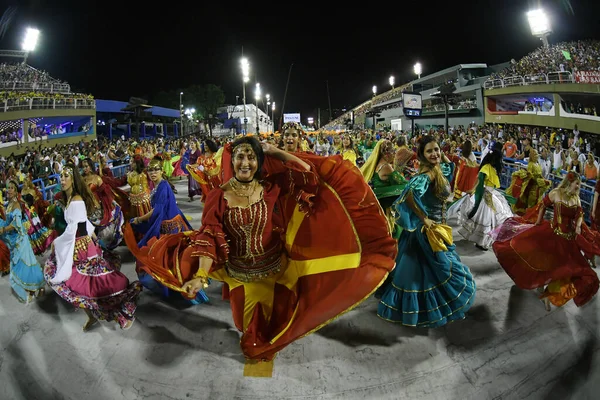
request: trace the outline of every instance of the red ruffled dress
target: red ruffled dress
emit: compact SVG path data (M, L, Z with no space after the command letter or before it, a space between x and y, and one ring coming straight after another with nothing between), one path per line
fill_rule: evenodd
M577 306L585 305L599 290L599 279L581 252L591 255L600 253L596 244L591 239L589 228L582 224L582 235L575 234L576 223L582 212L581 206L569 206L557 200L554 204L554 213L552 221L543 221L540 226L532 223L540 206L529 211L524 218L516 217L507 219L503 225L494 232L495 240L493 248L499 262L518 287L525 289L534 289L548 285L542 297L548 297L555 306L562 306L572 298ZM543 199L543 205L547 207L553 205L547 194Z
M464 157L460 158L458 170L455 176L454 191L454 198L458 199L462 197L464 193L469 192L474 189L477 183L478 179L479 170L479 166L476 161L466 159Z
M4 242L0 240L0 275L4 275L10 272L10 251ZM0 218L6 219L6 214L5 216L4 208L2 204L0 204Z
M241 347L246 359L272 360L276 353L295 340L317 330L341 314L350 310L372 294L384 281L394 265L397 247L387 228L385 217L374 195L355 166L339 156L325 157L296 154L312 166L310 172L292 162L285 163L267 156L263 168L263 198L247 207L229 207L220 188L213 189L206 199L201 227L198 231L162 236L141 249L133 248L132 252L158 280L179 288L198 271L200 257L209 257L214 261L209 275L212 279L224 282L223 297L230 300L234 324L242 332ZM232 177L230 146L223 153L224 181ZM336 227L334 233L323 227Z

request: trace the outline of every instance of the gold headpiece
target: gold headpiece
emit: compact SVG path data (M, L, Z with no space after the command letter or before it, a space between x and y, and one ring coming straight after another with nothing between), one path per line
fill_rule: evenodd
M237 153L239 151L249 151L254 153L254 149L252 147L249 143L242 143L238 145L233 149L233 154Z
M62 174L68 177L73 176L73 169L71 167L65 166L64 168L63 166Z
M393 144L389 141L385 141L382 145L380 151L381 154L385 154L394 153L394 149Z
M161 160L153 159L149 162L148 166L148 170L162 169L162 164Z

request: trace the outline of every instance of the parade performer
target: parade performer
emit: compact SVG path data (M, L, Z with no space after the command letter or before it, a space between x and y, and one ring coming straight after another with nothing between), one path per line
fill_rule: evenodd
M599 254L598 248L583 221L583 212L579 195L581 179L578 173L572 171L567 173L557 188L553 190L535 207L531 209L522 217L509 218L493 232L494 241L493 248L500 264L519 288L526 289L539 289L546 304L546 308L550 311L550 303L558 307L573 299L577 307L585 304L598 292L599 284L598 276L591 268L582 252L588 255ZM552 221L543 220L545 212L550 205L554 208Z
M123 330L129 328L133 323L137 297L141 290L141 284L136 281L130 284L127 277L105 259L94 232L94 226L87 218L87 208L97 208L97 200L83 180L74 164L67 164L61 173L62 201L65 205L64 214L67 226L63 234L55 239L52 252L44 268L44 276L55 292L62 298L76 307L85 309L88 319L82 330L87 331L99 320L116 321Z
M191 164L186 167L190 175L200 186L202 193L202 202L204 202L209 192L221 184L220 175L220 168L222 151L219 151L216 144L211 140L206 140L204 144L204 154L198 158L196 164Z
M543 178L541 165L538 162L538 152L531 148L529 158L528 165L526 170L521 169L512 174L511 183L509 187L506 191L509 195L517 199L515 204L512 207L514 214L523 215L526 210L538 204L547 189L551 186L551 182Z
M398 243L398 254L392 280L387 283L377 294L381 294L377 313L382 319L408 326L425 327L438 327L455 320L463 319L474 301L476 288L474 280L468 267L462 263L455 249L452 238L452 229L446 225L446 203L452 194L449 182L453 174L454 166L441 151L438 144L433 136L425 136L420 140L417 153L420 163L419 173L411 179L405 191L395 204L397 211L397 223L403 230Z
M43 294L43 288L45 284L42 269L34 254L27 232L28 222L26 215L22 209L26 206L19 200L19 185L17 181L9 180L7 186L7 191L8 205L5 211L5 219L0 219L0 239L4 242L10 253L10 272L9 279L12 290L20 302L27 303L31 302L33 298Z
M121 242L123 238L122 228L124 224L124 216L121 207L116 201L110 186L104 182L100 176L94 172L94 163L89 159L82 160L83 180L88 186L95 197L96 201L93 209L90 204L86 209L89 214L90 221L96 228L96 233L100 244L104 250L114 250Z
M194 196L200 195L201 197L202 193L199 183L188 173L188 163L185 163L186 174L188 174L188 197L190 202L194 200ZM190 143L189 164L193 165L197 164L198 160L202 156L198 143L195 139Z
M461 198L466 193L471 193L477 184L480 168L472 151L472 145L471 141L467 139L463 144L461 149L461 153L458 170L455 178L454 193L454 198L457 200Z
M136 248L146 246L150 239L159 237L165 234L173 234L192 230L191 226L177 205L175 197L168 183L163 179L161 167L161 159L157 157L149 162L148 169L154 188L151 194L151 201L150 210L145 214L131 220L131 227L142 237L137 241L128 226L125 230L125 239L129 247ZM180 295L161 283L160 275L154 274L152 269L138 261L136 270L141 283L150 290L166 299L176 294L180 297ZM208 302L208 298L203 291L199 291L195 299L191 301L192 305Z
M150 203L150 192L153 185L145 169L143 158L136 154L132 159L132 170L127 175L127 181L131 188L129 196L134 217L138 217L144 215L149 212L151 208Z
M191 296L207 285L208 278L224 282L223 295L230 300L235 325L242 332L241 347L246 358L254 360L272 360L277 352L292 342L318 329L336 317L357 305L370 295L385 279L392 267L396 253L395 242L390 235L376 199L357 169L339 156L327 157L305 156L318 164L310 163L265 143L261 144L253 137L243 137L228 145L223 153L222 170L224 185L210 192L205 204L200 231L163 236L140 250L132 249L137 258L162 274L163 280L179 286ZM325 234L324 224L336 224L336 235Z
M370 184L385 213L389 223L390 231L396 239L400 234L400 230L395 228L395 219L392 212L392 205L397 198L402 194L408 182L400 172L394 170L392 164L395 157L395 151L393 145L389 140L381 139L374 148L372 156L367 161L360 169L366 182Z
M56 236L56 232L48 228L51 224L52 216L47 211L49 202L43 200L41 194L33 184L30 176L27 176L23 185L21 192L21 196L24 201L23 206L23 210L29 222L27 232L31 245L35 255L41 255L49 249L53 241ZM43 215L46 223L42 222L40 215Z
M497 142L492 149L483 159L479 168L478 182L475 188L470 190L468 195L464 196L450 207L448 211L448 220L455 214L461 228L457 232L467 240L475 243L476 247L482 250L487 250L494 243L490 233L507 219L513 216L510 206L504 194L500 191L500 176L502 169L502 144Z

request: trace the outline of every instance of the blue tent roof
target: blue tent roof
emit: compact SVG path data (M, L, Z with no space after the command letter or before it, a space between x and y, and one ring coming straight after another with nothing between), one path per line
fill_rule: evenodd
M121 111L128 106L130 106L128 102L112 100L104 100L96 99L96 112L101 113L132 113L128 111ZM180 114L179 110L175 109L171 109L155 106L153 106L143 111L155 116L164 117L179 118Z
M154 106L144 111L150 113L154 116L158 116L176 118L180 118L180 114L179 110L165 108L163 107Z
M127 113L121 110L128 106L128 102L119 101L111 100L102 100L98 99L94 102L96 102L96 112L119 113Z

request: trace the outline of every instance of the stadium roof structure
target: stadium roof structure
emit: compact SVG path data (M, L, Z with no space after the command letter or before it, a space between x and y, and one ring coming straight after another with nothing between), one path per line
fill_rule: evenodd
M130 104L129 102L112 100L106 100L96 99L96 113L114 113L133 114L135 109L142 108L144 113L148 113L153 116L161 117L178 118L180 117L180 112L176 109L172 109L144 104Z

